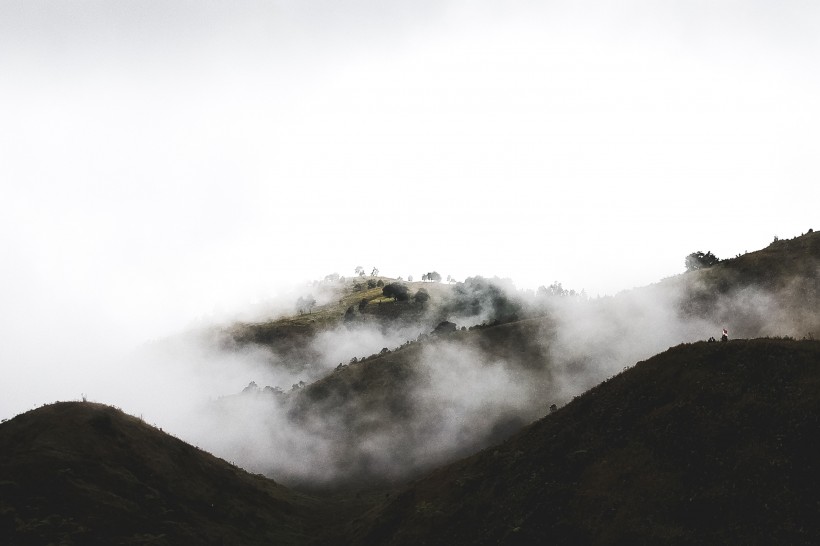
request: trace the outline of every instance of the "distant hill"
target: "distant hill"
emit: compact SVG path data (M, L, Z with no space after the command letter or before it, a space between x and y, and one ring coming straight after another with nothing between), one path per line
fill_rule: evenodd
M666 280L658 285L666 289L682 290L681 307L686 316L711 317L718 323L733 324L737 335L744 337L755 337L763 335L810 335L820 338L820 274L820 233L813 231L792 239L778 239L764 249L724 260L712 267L690 272ZM757 313L748 311L756 309Z
M497 320L505 322L548 315L553 311L548 298L535 293L514 290L508 280L471 278L462 283L408 282L386 277L351 277L334 280L326 280L305 288L305 294L317 294L319 302L308 310L255 323L236 323L225 331L231 343L241 345L251 343L268 345L294 357L301 351L308 351L311 340L317 333L344 324L348 319L355 325L369 325L381 328L393 328L402 324L418 324L429 332L439 321L451 319L468 326L482 322L490 323ZM679 292L681 311L691 316L717 315L718 322L731 316L731 311L720 307L726 296L736 295L753 288L768 294L777 293L783 308L816 309L820 303L820 232L811 231L791 239L778 239L766 248L722 260L714 266L673 276L649 287L636 289L628 292L659 290ZM407 286L411 296L421 289L428 291L432 299L423 305L410 301L403 302L384 297L380 285L399 282ZM820 335L820 323L814 321L809 326L815 329L814 335ZM456 321L458 316L472 320ZM345 315L351 307L354 313ZM362 300L368 303L360 308Z
M560 406L629 365L678 344L720 336L721 328L728 327L731 337L791 336L820 338L817 287L820 262L820 234L809 233L698 271L683 273L649 286L626 291L613 297L590 299L556 290L546 294L521 292L487 279L471 279L457 284L415 283L437 291L425 306L376 297L364 309L383 309L380 320L357 310L356 326L345 327L337 299L319 312L242 327L243 331L272 332L285 327L284 338L264 341L274 351L295 339L287 337L288 320L304 323L308 316L328 316L327 328L337 328L335 341L343 344L358 336L372 337L368 324L379 331L406 327L416 321L422 338L348 355L340 362L315 366L320 357L313 340L321 330L299 337L303 357L313 351L313 379L281 396L256 396L222 401L212 415L214 422L227 422L226 430L213 429L216 436L235 438L231 446L201 441L224 456L297 488L386 487L498 442L544 414L552 403ZM437 320L451 319L460 327L458 331L428 336ZM354 285L336 283L347 295L341 306L357 297ZM250 423L255 425L246 438L236 434ZM266 444L267 457L259 456L259 442ZM299 455L293 445L305 446L308 455ZM305 465L292 465L294 457L305 458Z
M305 307L293 314L253 323L236 323L227 330L234 342L282 345L289 341L297 347L303 338L348 322L384 327L394 327L397 323L420 322L435 304L440 303L452 290L453 285L439 282L411 282L380 276L368 276L319 281L304 288L305 298L317 302L309 307ZM397 282L406 286L410 299L406 302L383 296L383 286ZM420 289L424 289L431 297L430 305L417 304L413 298Z
M256 388L221 398L200 412L206 434L195 443L278 481L251 474L113 408L85 402L48 405L0 424L0 544L301 544L762 543L820 543L817 427L820 422L820 333L817 293L820 271L820 235L811 233L612 297L592 299L556 287L535 293L519 291L496 279L473 278L456 284L412 283L411 293L424 286L431 294L426 304L383 299L380 288L330 279L309 311L260 323L232 325L217 337L224 350L241 352L252 344L270 351L271 364L314 374L287 392ZM371 344L354 343L342 362L326 362L326 348L361 336ZM731 331L729 343L706 343L725 326ZM457 325L430 333L445 319ZM382 339L400 340L382 349Z
M675 347L618 375L520 432L507 442L440 469L406 487L399 494L351 526L353 535L347 539L358 544L774 544L816 544L820 539L820 493L816 487L820 480L820 342L763 339L722 343L696 343Z

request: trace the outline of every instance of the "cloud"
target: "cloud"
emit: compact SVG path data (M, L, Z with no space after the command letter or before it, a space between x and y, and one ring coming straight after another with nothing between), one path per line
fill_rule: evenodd
M7 379L0 395L0 411L7 415L43 402L89 396L139 405L119 378L131 376L135 390L185 393L184 405L256 382L287 385L319 376L328 367L415 338L419 331L326 333L316 341L316 361L284 362L272 351L229 357L212 347L144 357L155 378L141 382L139 373L121 376L136 345L182 331L193 322L221 322L254 305L256 318L286 308L296 283L365 264L389 275L419 275L430 268L458 277L500 275L530 289L555 279L594 295L642 285L681 271L685 254L703 246L723 257L767 243L775 231L798 233L816 216L816 168L810 144L817 141L816 9L800 3L693 3L664 6L648 2L567 4L463 2L256 2L57 2L34 0L0 5L0 147L5 151L0 166L0 236L6 265L0 273L0 351ZM668 295L656 301L623 298L583 310L566 309L553 349L560 367L593 366L596 374L569 378L561 391L565 397L623 364L678 340L701 338L713 326L687 323L671 313ZM801 323L763 293L746 292L727 302L716 320L749 311L749 331L783 332ZM495 358L469 378L493 377L506 386L512 364ZM748 310L771 309L777 326ZM311 436L298 433L291 445L309 445Z

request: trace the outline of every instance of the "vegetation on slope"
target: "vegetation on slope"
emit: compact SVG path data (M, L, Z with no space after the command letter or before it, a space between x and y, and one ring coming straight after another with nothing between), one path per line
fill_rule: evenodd
M262 477L252 475L109 406L82 402L53 404L22 414L0 426L0 542L7 544L225 544L245 545L281 543L300 544L315 531L307 527L305 514L314 507L311 500Z
M724 343L698 343L675 347L618 375L526 429L503 444L436 471L413 484L351 527L353 541L363 544L552 544L701 543L812 544L820 540L820 520L816 519L820 496L815 486L820 479L820 443L816 435L820 419L820 342L765 339Z
M383 290L337 283L342 292L320 304L311 302L301 315L258 324L235 325L226 345L261 344L299 365L318 357L313 341L318 333L352 323L384 329L413 323L427 333L440 321L458 316L493 325L434 336L346 364L288 395L266 393L279 415L253 414L262 423L284 428L271 438L288 440L301 451L289 453L302 469L322 465L336 489L320 501L247 473L109 407L83 403L51 405L0 424L0 537L13 544L70 543L234 544L351 542L380 544L535 543L709 542L816 543L820 537L814 518L819 500L809 485L817 482L818 346L810 337L820 337L817 294L820 265L820 237L812 233L607 299L565 298L559 284L530 297L477 277L455 285L412 283L429 290L428 302L385 298ZM756 336L782 332L810 339L800 342L773 339L681 345L607 381L504 443L391 492L396 483L510 436L523 425L547 413L547 407L611 376L615 370L684 339L701 339L728 323L734 335ZM321 485L304 476L291 482L304 487Z
M498 445L437 470L406 486L364 494L351 490L320 498L298 494L262 477L251 475L110 407L87 403L60 403L31 411L0 425L0 535L8 544L83 543L161 544L398 544L667 543L768 543L813 544L820 540L820 521L815 517L820 497L815 485L820 479L820 444L816 433L820 418L820 341L761 339L680 345L624 371Z

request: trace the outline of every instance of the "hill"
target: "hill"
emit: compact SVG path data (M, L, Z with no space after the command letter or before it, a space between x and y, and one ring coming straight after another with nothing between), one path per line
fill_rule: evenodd
M820 342L765 339L722 343L697 343L678 346L641 363L596 387L558 411L529 426L507 442L440 469L415 482L353 525L349 540L359 544L630 544L657 543L816 544L820 538L820 494L815 487L820 479L820 442L816 433L820 417Z
M28 412L0 425L0 536L5 544L479 544L772 543L815 544L820 538L820 521L815 517L820 500L820 442L816 433L820 417L820 341L760 339L680 345L633 366L523 429L504 442L432 472L404 486L369 493L353 490L319 497L300 494L239 469L111 407L88 403L58 403Z
M300 544L314 531L306 526L304 513L312 508L312 501L260 476L250 474L111 407L92 403L56 403L22 414L0 425L0 544L266 544L279 543Z
M764 335L812 335L820 338L820 315L816 312L820 305L820 233L811 231L794 239L777 239L766 248L722 261L712 267L686 273L663 281L660 286L667 290L681 290L681 310L688 317L713 317L718 323L733 324L739 337L754 337Z
M707 542L810 543L820 538L807 514L820 505L808 485L816 482L818 402L818 280L820 276L820 237L811 233L649 286L594 300L554 287L534 294L515 290L496 280L475 278L451 285L423 283L432 296L425 305L383 299L379 289L334 280L312 310L262 323L233 325L217 337L223 349L240 355L249 344L270 350L270 367L308 376L289 391L258 389L223 398L198 411L195 443L222 457L278 480L252 475L112 408L89 403L53 404L0 424L0 537L12 544L71 543L233 544L294 543L535 543ZM734 339L728 343L698 343L727 325ZM459 328L430 333L440 320L452 320ZM366 298L368 303L345 320L346 308ZM807 338L739 340L774 335Z
M778 241L768 248L611 297L591 299L556 290L536 294L513 290L492 280L478 278L440 287L415 331L406 325L414 321L375 322L376 335L364 322L349 326L337 324L331 338L327 332L303 338L305 348L315 352L313 375L286 394L266 397L260 393L223 400L207 415L209 436L196 441L222 456L293 487L315 489L362 487L386 487L498 442L544 414L552 403L560 406L620 371L624 366L649 357L674 345L720 336L721 328L728 327L733 338L771 336L820 337L817 291L820 234L811 233L794 239ZM433 330L431 318L454 320L460 331L407 338L402 335ZM349 353L334 360L320 353L328 348L348 348ZM380 306L401 315L402 303L386 301ZM364 354L358 340L372 343ZM287 319L279 319L266 326L271 328Z

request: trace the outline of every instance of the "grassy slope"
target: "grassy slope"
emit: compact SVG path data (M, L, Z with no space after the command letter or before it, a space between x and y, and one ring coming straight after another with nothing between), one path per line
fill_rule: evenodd
M361 544L622 543L816 543L820 538L820 491L820 438L820 341L759 340L679 346L641 363L576 399L564 408L530 426L509 441L428 475L352 526L352 539Z
M429 306L418 305L413 302L398 302L382 296L382 287L358 289L354 288L355 284L366 284L370 277L362 278L358 277L324 286L337 294L326 303L315 307L310 312L293 316L281 317L258 323L238 323L230 329L231 336L239 343L249 342L280 346L284 343L292 342L296 345L307 342L309 337L324 329L331 329L341 324L347 309L352 305L355 309L356 321L377 324L399 320L418 320ZM420 288L426 289L431 297L431 303L439 301L451 290L451 286L443 283L411 282L403 282L408 286L410 295L414 295ZM397 280L385 277L376 277L371 280L382 281L385 285ZM363 311L359 312L358 306L362 299L369 301Z
M721 308L721 296L736 294L746 289L753 288L776 294L779 305L785 310L800 309L809 310L799 323L806 331L791 333L800 336L810 333L816 337L820 337L820 322L815 311L820 305L820 232L813 232L795 238L775 241L764 249L723 261L710 268L684 274L662 281L659 285L667 287L684 287L686 298L684 309L689 316L723 315L724 319L731 320L732 309ZM761 321L777 320L772 317L761 317Z
M252 475L108 406L80 402L52 404L21 415L0 425L0 535L2 544L76 543L81 544L301 544L316 530L306 527L306 514L314 509L312 501L260 476Z

